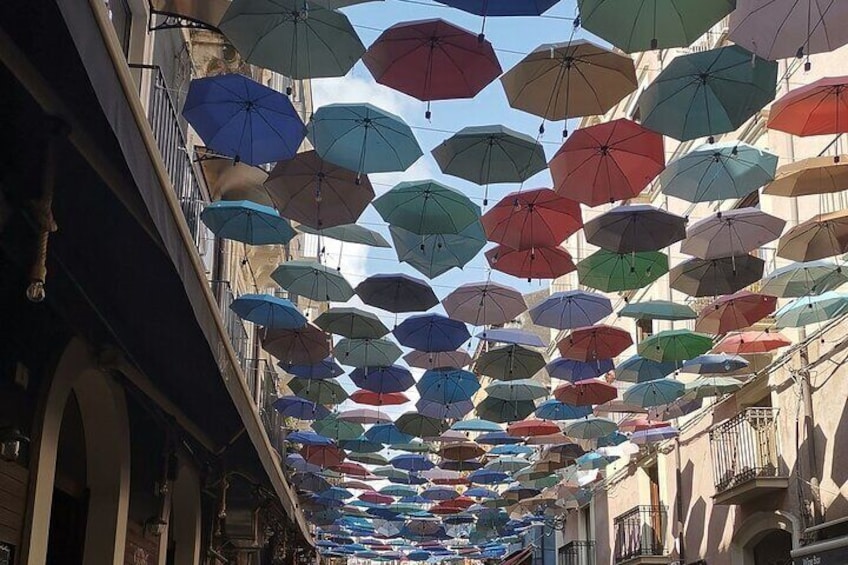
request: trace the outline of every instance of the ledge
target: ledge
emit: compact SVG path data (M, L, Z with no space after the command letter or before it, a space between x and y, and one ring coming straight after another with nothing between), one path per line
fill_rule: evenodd
M789 481L788 477L760 477L754 478L718 493L713 496L714 504L721 505L737 505L745 503L765 495L788 489Z

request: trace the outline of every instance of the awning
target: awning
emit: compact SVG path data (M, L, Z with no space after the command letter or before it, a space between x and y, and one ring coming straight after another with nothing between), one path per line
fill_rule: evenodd
M837 538L810 544L791 551L791 555L793 559L793 565L845 565L848 561L848 535Z
M501 565L523 565L530 562L532 560L533 552L533 547L526 547L507 556L501 563Z

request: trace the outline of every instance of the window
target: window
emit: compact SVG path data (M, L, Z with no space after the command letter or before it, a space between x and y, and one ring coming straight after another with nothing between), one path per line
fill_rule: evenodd
M127 0L104 0L111 21L116 32L121 45L122 50L127 57L129 53L132 19L132 13Z
M637 343L640 342L649 337L654 333L653 328L653 319L638 319L636 322L636 331Z

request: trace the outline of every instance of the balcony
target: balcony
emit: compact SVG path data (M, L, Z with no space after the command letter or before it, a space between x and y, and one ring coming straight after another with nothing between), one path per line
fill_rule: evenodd
M558 554L558 565L596 565L595 554L595 541L571 541L559 549Z
M777 410L773 408L752 407L744 410L729 420L712 428L710 432L710 440L716 493L714 499L714 504L741 504L758 497L784 490L788 487L788 477L781 467L777 429Z
M249 342L249 337L243 321L230 309L230 306L235 299L235 297L228 281L218 281L212 280L210 284L217 301L221 317L240 365L244 368L248 350Z
M614 561L616 565L622 564L635 565L657 565L670 563L670 559L665 550L666 510L664 506L657 506L638 506L614 519Z

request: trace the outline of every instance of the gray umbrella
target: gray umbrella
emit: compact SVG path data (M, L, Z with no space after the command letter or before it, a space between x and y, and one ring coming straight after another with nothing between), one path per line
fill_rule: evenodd
M686 219L661 209L646 205L627 205L617 207L585 223L584 230L588 243L616 253L634 253L660 250L686 237Z
M492 349L480 355L476 362L475 367L476 372L500 380L512 380L529 378L545 367L545 360L541 353L526 348L518 345L508 345Z
M714 259L749 253L770 242L779 238L786 223L784 219L770 215L755 208L741 208L718 213L694 224L689 228L687 239L681 244L681 252L703 259Z
M672 288L693 297L714 296L734 293L761 279L764 271L765 263L762 259L751 255L738 256L711 260L695 259L688 260L676 266L669 272L670 284Z

